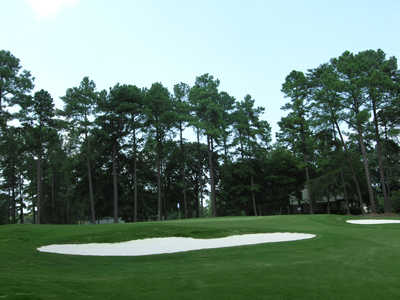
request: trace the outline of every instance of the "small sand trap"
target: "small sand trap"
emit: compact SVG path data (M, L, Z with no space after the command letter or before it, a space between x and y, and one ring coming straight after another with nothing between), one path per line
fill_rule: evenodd
M290 241L309 239L315 237L315 234L295 233L266 233L264 234L254 234L238 235L221 238L207 239L199 239L180 237L152 238L118 243L102 243L80 244L49 245L38 248L38 251L52 253L76 255L105 256L135 256L182 252L195 250L219 248L268 243Z
M366 225L377 224L389 224L400 223L400 220L379 219L361 219L359 220L347 220L346 222L353 224L362 224Z

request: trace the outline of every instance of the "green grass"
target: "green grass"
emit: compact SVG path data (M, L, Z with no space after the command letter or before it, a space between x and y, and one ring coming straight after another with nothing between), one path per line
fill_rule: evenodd
M325 300L330 299L400 299L400 224L372 225L357 225L344 223L347 217L332 215L303 215L299 216L240 217L127 224L86 226L70 225L14 225L0 226L0 299L42 299L97 299L309 299ZM37 252L36 248L43 245L58 243L114 242L151 237L184 236L207 238L258 232L300 232L317 234L317 238L301 241L266 244L137 257L105 257L63 255Z

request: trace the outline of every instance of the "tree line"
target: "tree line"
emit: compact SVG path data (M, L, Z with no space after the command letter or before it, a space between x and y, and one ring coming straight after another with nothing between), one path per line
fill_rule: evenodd
M255 106L255 100L248 94L240 101L219 88L220 81L209 74L198 76L192 87L185 83L175 84L171 92L158 81L149 88L117 83L108 90L99 90L93 80L85 76L77 86L68 88L61 98L64 107L56 108L51 94L43 89L33 93L34 79L30 72L23 70L19 60L8 51L2 50L0 56L0 223L59 223L96 222L110 216L114 222L154 220L231 215L259 215L296 212L292 199L297 199L300 212L321 212L321 198L344 197L345 203L344 212L365 212L362 207L369 206L373 212L398 210L400 185L399 158L399 74L395 57L387 59L383 51L366 51L355 54L349 52L305 73L294 71L288 75L281 91L290 99L283 109L289 113L279 121L280 130L275 143L271 143L271 126L262 118L265 108ZM306 186L310 198L303 202L300 195ZM330 204L324 209L331 210Z
M367 50L356 54L346 51L342 55L306 72L293 71L287 76L281 91L291 100L282 108L289 113L279 123L278 142L289 147L303 162L307 189L309 193L309 210L313 214L315 201L324 196L327 200L338 194L344 195L346 212L350 212L350 206L359 206L363 213L370 212L375 213L380 212L391 213L399 210L400 200L399 135L400 123L400 74L395 56L387 58L382 50Z

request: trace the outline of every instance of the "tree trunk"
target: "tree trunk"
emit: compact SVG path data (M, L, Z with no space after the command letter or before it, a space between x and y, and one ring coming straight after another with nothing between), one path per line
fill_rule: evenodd
M390 182L387 182L387 192L389 197L393 196L392 195L391 191L391 187ZM388 181L392 176L392 172L386 168L386 174L385 179L386 177Z
M360 208L363 215L365 214L364 210L363 208L364 204L362 200L361 190L359 184L354 168L353 164L349 155L347 146L345 142L339 126L337 122L338 121L334 121L336 127L338 131L342 145L344 151L345 157L350 167L352 174L352 178L355 184L359 202Z
M393 211L392 202L390 197L387 191L385 177L384 173L383 158L382 152L381 141L378 128L379 128L376 110L376 101L372 100L373 112L374 119L375 135L376 144L378 160L381 186L384 198L384 209L385 213L390 213Z
M186 189L185 170L185 165L186 161L185 158L185 154L183 142L183 132L182 123L181 121L179 125L180 137L180 141L181 159L181 171L180 169L181 174L183 198L184 213L184 217L187 218L188 218L188 211L186 193Z
M56 223L57 215L56 217L56 212L55 195L55 181L54 170L52 171L51 182L51 195L52 213L52 218L53 223Z
M11 209L12 205L11 201L12 197L11 195L11 191L12 190L8 189L7 206L7 224L11 224Z
M303 212L301 198L302 198L301 191L300 192L296 191L297 204L299 209L296 209L296 210L295 214L296 213L300 212L301 215Z
M158 148L156 158L157 172L157 200L158 205L157 220L160 221L161 219L162 210L161 193L161 168L160 153L159 149ZM158 146L156 147L159 148Z
M255 196L254 189L254 177L255 176L251 175L251 194L253 210L254 216L257 216L258 215L257 212Z
M201 163L200 159L201 155L200 150L200 130L198 129L196 130L197 140L197 150L198 160L196 176L196 197L197 207L196 216L199 217L202 215L202 189L200 182L201 178Z
M134 143L134 171L133 175L134 183L134 209L133 222L137 222L137 210L138 208L137 191L137 150L136 137L136 133L134 129L133 135Z
M196 217L197 218L201 217L200 216L200 199L199 194L200 190L199 181L199 174L198 169L195 176L194 194L195 196Z
M112 156L112 166L113 186L113 206L114 212L113 210L114 219L114 223L118 223L118 192L117 173L117 166L116 168L117 162L117 152L116 145L115 141L113 145Z
M376 208L373 191L372 189L370 173L369 168L369 164L367 156L366 149L363 137L363 132L360 124L357 124L358 139L360 144L363 159L363 163L368 191L371 208L372 213L376 213Z
M200 210L199 203L199 189L196 183L194 187L195 201L195 217L198 218L199 218L200 215L199 210Z
M306 142L306 133L304 127L304 123L303 121L301 122L300 131L301 140L302 146L301 144L303 155L303 161L305 165L306 181L306 185L308 193L309 201L309 206L310 214L314 214L314 203L313 195L311 187L310 180L308 157L308 153ZM301 119L304 120L304 116L302 112L302 116Z
M330 214L331 212L330 194L329 191L326 195L327 199L327 214Z
M344 179L343 169L341 169L341 179L343 187L343 192L345 203L346 214L349 215L350 213L349 205L348 200L346 187Z
M16 224L16 195L15 190L16 188L15 178L13 175L12 186L12 204L11 209L12 223L15 224Z
M310 214L314 214L314 209L312 195L311 186L310 182L309 169L305 158L304 161L306 165L305 169L306 177L306 183L308 194L308 198Z
M41 218L41 200L42 196L41 187L41 160L40 155L37 160L37 204L36 202L37 209L36 224L40 224Z
M215 188L214 171L212 155L213 155L212 139L213 138L208 135L207 134L208 150L209 172L210 177L211 193L210 198L211 209L211 213L213 217L216 217L216 209Z
M71 223L70 212L70 198L68 197L66 197L66 201L65 214L65 219L67 224L70 224ZM72 186L68 186L68 192L70 191L71 187Z
M19 183L19 187L20 205L20 213L19 215L20 219L20 223L23 224L24 224L24 214L23 207L24 209L23 194L23 179L22 174L20 174Z
M204 210L203 195L203 188L202 184L198 187L200 187L200 197L199 195L200 199L200 216L204 216Z
M87 130L85 127L85 141L87 141L87 151L86 155L87 161L88 177L89 193L90 208L91 214L91 222L92 224L96 224L95 210L94 199L93 187L92 180L91 166L90 157L90 142L88 141L87 134Z
M89 192L90 205L91 215L91 223L94 224L95 224L96 221L95 216L95 207L94 202L93 187L92 180L91 165L89 157L87 157L87 166L88 174Z
M161 185L161 189L163 192L161 196L162 206L162 220L167 220L168 218L168 208L167 204L168 190L170 185L169 182L170 181L169 179L161 178L161 180L165 182L165 183L164 187L162 182ZM161 171L163 168L163 164L162 166L163 161L161 161Z
M199 185L200 191L200 216L203 217L204 217L204 199L203 195L204 191L203 180L203 176L201 173L200 183L200 187Z
M33 220L33 224L37 224L37 215L36 208L36 204L34 202L36 201L32 201L32 206Z
M392 173L390 169L391 168L385 168L386 174L385 172L385 177L387 180L388 181L386 185L388 197L390 197L392 196L391 189L390 179L392 178ZM388 134L387 125L385 122L385 129L384 127L385 137L385 141L387 142L389 141ZM387 162L388 160L389 162L389 157L387 154L381 153L385 158Z

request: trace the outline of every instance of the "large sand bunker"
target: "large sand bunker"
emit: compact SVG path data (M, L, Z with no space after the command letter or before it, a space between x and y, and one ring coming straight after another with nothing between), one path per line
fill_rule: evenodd
M180 237L153 238L116 243L101 243L79 244L49 245L38 248L38 251L62 254L100 256L136 256L157 254L182 252L195 250L219 248L268 243L290 241L309 239L315 237L315 234L295 233L264 233L262 234L254 234L238 235L221 238L207 239L199 239Z
M380 224L389 224L400 223L400 220L379 219L361 219L359 220L347 220L346 222L353 224L361 224L365 225Z

